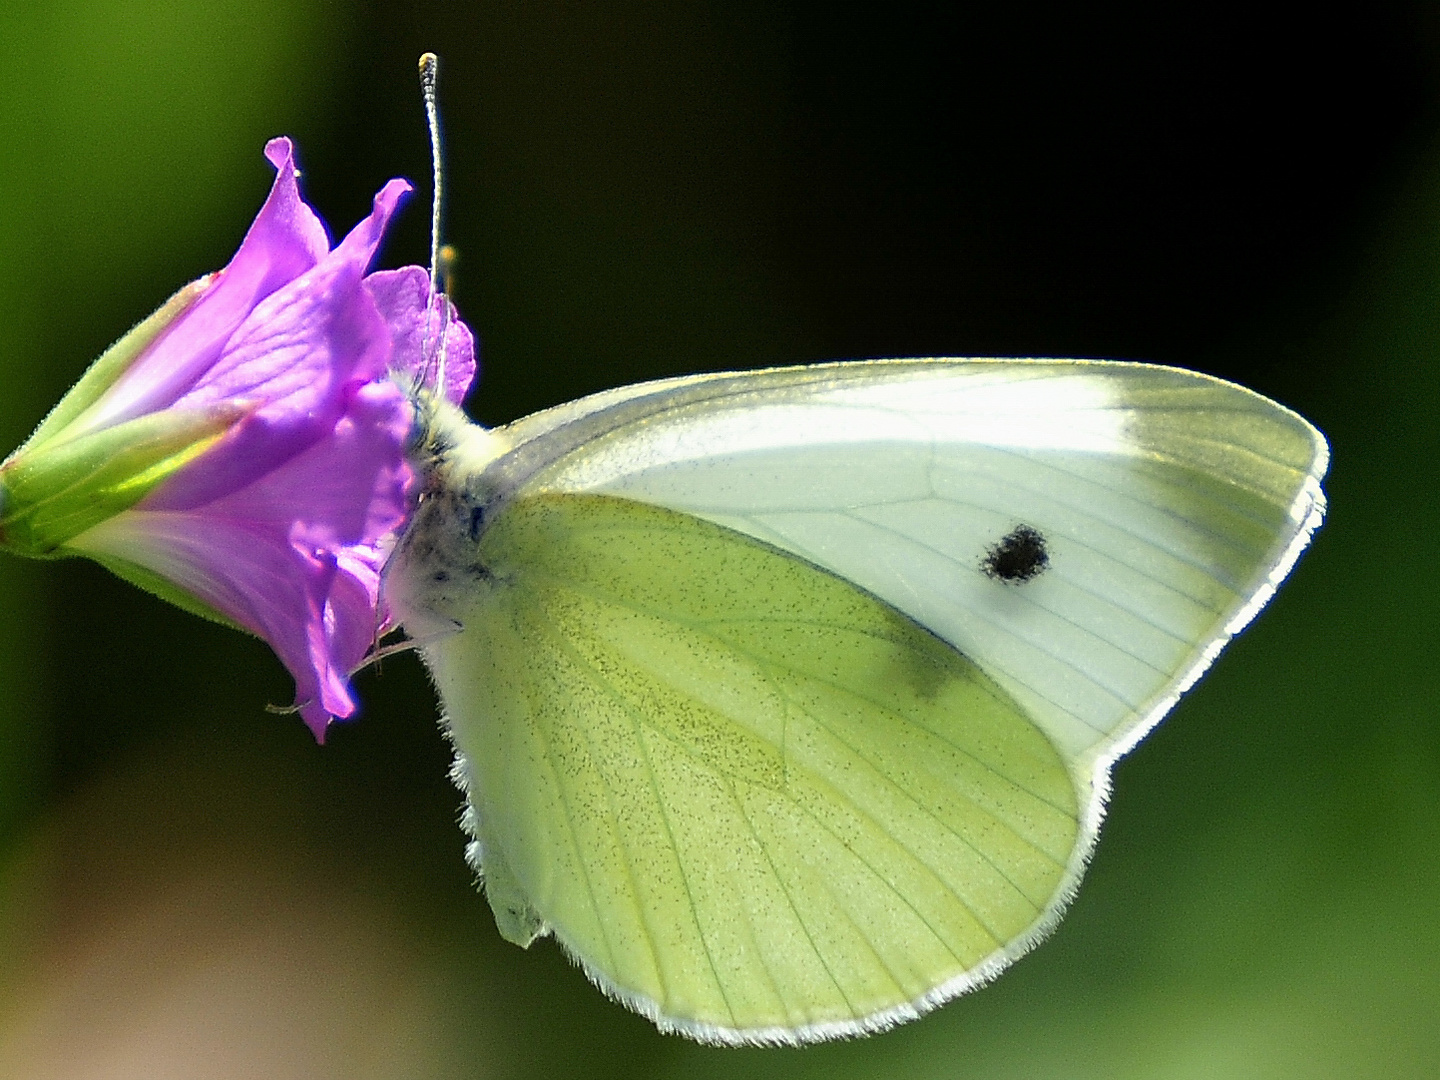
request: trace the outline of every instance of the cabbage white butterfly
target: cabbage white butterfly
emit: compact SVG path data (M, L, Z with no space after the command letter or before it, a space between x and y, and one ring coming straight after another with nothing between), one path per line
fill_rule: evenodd
M387 570L386 596L430 669L443 701L476 866L504 937L521 945L551 933L604 991L670 1030L712 1043L794 1043L874 1031L915 1016L991 978L1055 927L1093 850L1114 762L1150 731L1276 590L1323 518L1326 440L1296 413L1232 383L1172 368L1117 362L937 359L856 362L671 379L608 391L486 431L443 402L427 402L425 495Z

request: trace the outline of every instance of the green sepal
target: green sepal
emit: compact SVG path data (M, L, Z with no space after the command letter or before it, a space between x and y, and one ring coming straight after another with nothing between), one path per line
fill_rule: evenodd
M79 437L53 439L37 448L27 448L0 467L0 546L18 555L41 557L56 555L67 541L140 501L162 481L210 447L244 413L234 408L162 411Z
M210 284L211 275L188 284L176 292L157 310L130 330L103 353L46 417L28 440L11 459L33 452L60 435L103 396L116 381L159 335L201 295Z

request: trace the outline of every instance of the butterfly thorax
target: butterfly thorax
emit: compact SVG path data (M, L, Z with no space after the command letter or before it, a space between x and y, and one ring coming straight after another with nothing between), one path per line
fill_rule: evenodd
M491 586L491 575L478 558L478 542L502 495L486 482L485 467L503 455L510 445L507 439L470 421L461 410L430 395L416 395L418 422L407 455L419 478L417 507L385 570L385 593L393 614L411 636L420 639L464 625L463 612Z

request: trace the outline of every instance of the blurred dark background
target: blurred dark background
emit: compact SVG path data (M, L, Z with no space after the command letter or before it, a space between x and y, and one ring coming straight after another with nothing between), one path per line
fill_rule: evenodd
M989 988L884 1037L803 1051L719 1051L666 1038L604 999L546 942L525 953L501 942L466 869L433 698L416 663L401 657L359 680L365 713L319 749L296 718L266 714L292 687L264 646L165 607L86 564L0 562L0 1075L22 1077L1056 1077L1430 1077L1440 1072L1440 729L1436 559L1440 317L1440 35L1428 4L1038 5L772 2L410 3L351 0L48 0L0 8L0 453L17 444L98 352L185 281L225 264L269 186L264 139L296 137L307 196L339 237L390 175L411 176L419 188L381 262L425 261L429 157L414 74L419 52L438 51L450 173L445 234L461 251L456 299L484 343L484 371L469 408L489 424L615 384L685 372L866 356L958 355L1119 357L1182 365L1236 379L1303 412L1332 437L1331 520L1281 596L1170 719L1118 768L1111 816L1088 880L1056 935Z

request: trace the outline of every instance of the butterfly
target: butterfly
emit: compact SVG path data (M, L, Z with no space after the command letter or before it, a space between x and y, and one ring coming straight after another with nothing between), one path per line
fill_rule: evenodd
M597 394L491 430L478 427L445 402L426 402L424 496L387 569L386 595L437 684L467 806L468 849L504 937L523 946L549 933L601 989L666 1029L710 1043L801 1043L886 1029L988 981L1055 928L1095 846L1114 762L1149 732L1274 593L1323 519L1327 441L1299 415L1238 385L1171 367L1105 361L929 359L855 362L661 380Z

